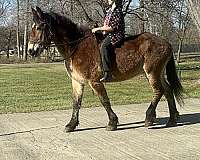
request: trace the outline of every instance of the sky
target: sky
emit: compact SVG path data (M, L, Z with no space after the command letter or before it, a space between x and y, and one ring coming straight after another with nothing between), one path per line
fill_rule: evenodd
M12 9L13 5L16 5L16 0L1 0L1 2L5 2L10 3L10 6ZM0 18L0 25L4 24L6 23L3 21L7 20L5 21L9 21L8 16L11 17L13 16L10 16L14 13L8 13L6 19L4 20L5 19ZM139 4L139 0L132 0L131 5L135 7L137 7Z
M139 4L139 0L132 0L133 7L134 6L138 6Z

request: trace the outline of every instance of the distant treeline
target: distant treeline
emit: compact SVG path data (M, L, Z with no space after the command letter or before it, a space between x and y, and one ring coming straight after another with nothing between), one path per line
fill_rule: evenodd
M183 44L181 51L183 53L198 52L200 52L200 44L199 43L197 44ZM173 47L174 52L177 52L178 50L179 45L178 44L174 44L172 45Z

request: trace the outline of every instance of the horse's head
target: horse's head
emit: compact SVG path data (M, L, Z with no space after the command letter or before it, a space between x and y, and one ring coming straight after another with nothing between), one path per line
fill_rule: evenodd
M31 32L29 41L28 46L28 50L30 54L30 55L35 57L39 55L40 55L40 53L50 45L53 37L53 34L51 26L51 20L49 16L45 13L38 7L36 7L36 10L32 8L33 18L33 22L34 22L32 26L32 30Z

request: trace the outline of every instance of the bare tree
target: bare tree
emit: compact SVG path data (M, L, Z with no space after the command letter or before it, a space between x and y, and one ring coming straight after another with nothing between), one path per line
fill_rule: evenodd
M0 0L0 18L3 16L10 5L12 3L8 0Z
M9 33L8 41L7 48L7 57L9 60L9 53L11 40L12 32L10 28Z
M11 0L0 0L0 25L5 25L8 19L9 19L8 14L9 11L11 6Z
M197 27L199 31L199 35L200 33L200 8L199 1L197 0L186 0L187 3L190 10L191 15L193 20Z
M189 16L187 8L186 9L184 1L181 1L179 4L180 8L179 15L179 23L178 28L177 37L179 40L179 42L177 54L177 63L181 62L180 61L180 58L182 50L183 42L185 38L186 31L188 26L189 20ZM183 12L185 11L186 13Z
M20 60L20 22L19 24L20 14L19 7L20 3L19 0L17 0L17 24L16 28L17 40L17 49L18 57Z
M29 6L29 0L26 0L26 6L25 19L25 23L24 34L24 38L23 53L23 60L27 60L27 41L28 27L29 21L28 16L29 8L30 4Z

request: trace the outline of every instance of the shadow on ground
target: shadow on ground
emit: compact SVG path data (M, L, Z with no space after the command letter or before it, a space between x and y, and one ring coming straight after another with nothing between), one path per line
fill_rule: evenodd
M200 113L194 113L190 114L186 114L180 115L180 117L176 126L173 127L175 127L191 125L200 123ZM117 131L122 130L134 129L144 127L144 121L141 121L137 122L129 123L119 124L118 127ZM167 122L169 118L170 117L165 117L161 118L158 118L158 123L153 126L149 127L149 129L157 129L170 128L165 126L165 125ZM93 130L105 128L106 127L93 127L91 128L87 128L79 129L75 130L76 132L81 131ZM135 126L132 126L133 125Z
M144 121L142 121L138 122L128 123L123 124L119 124L118 127L117 131L118 130L131 129L135 128L144 127L144 125ZM105 128L107 127L93 127L91 128L77 129L74 131L83 131L92 130ZM137 126L132 127L134 126L131 127L129 127L119 128L119 127L123 126L136 125L138 124L143 124L143 125Z
M196 124L200 123L200 113L193 113L191 114L186 114L180 115L180 117L178 121L177 120L177 125L173 127L175 127L184 126ZM159 125L165 125L167 122L169 118L167 117L163 117L165 118L158 118L159 122ZM167 128L169 127L163 126L154 126L148 129L158 129Z

